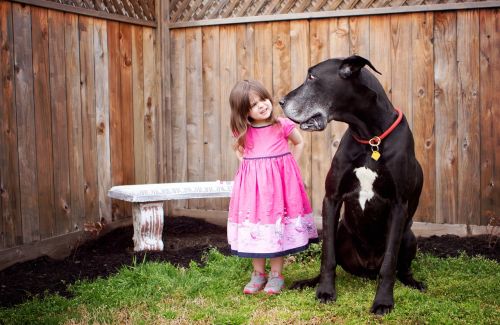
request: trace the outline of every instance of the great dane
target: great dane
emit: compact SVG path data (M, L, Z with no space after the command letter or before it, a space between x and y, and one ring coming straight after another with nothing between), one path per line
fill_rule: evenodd
M316 296L321 302L336 301L335 270L337 265L354 275L378 279L376 294L371 309L372 314L384 315L394 308L393 288L397 277L405 285L424 291L424 284L414 279L411 269L411 263L416 253L416 239L411 229L412 218L417 208L423 184L423 173L414 153L414 140L406 119L400 111L394 108L378 80L365 66L379 73L367 59L356 55L345 58L328 59L308 69L307 78L303 84L286 95L280 102L286 116L300 125L301 130L322 131L331 120L346 122L349 126L342 139L333 160L325 182L326 193L323 202L322 212L323 220L323 239L320 274L315 278L296 282L292 287L301 288L318 284ZM344 203L344 211L342 219L339 214Z

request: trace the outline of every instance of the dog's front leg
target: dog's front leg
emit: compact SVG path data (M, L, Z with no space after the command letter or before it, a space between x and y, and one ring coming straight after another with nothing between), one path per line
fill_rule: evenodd
M400 202L398 202L391 208L390 217L390 222L388 226L388 234L385 251L382 264L380 269L376 294L373 304L371 308L371 312L378 315L383 315L390 312L394 306L394 302L393 291L396 278L397 259L398 257L400 245L403 233L404 224L407 217L407 205Z
M321 265L319 283L316 293L317 299L324 303L336 300L335 279L336 274L335 271L337 265L335 247L335 239L337 232L339 218L342 201L332 199L331 197L325 196L323 203L323 208L322 212L323 218L323 237L322 250Z

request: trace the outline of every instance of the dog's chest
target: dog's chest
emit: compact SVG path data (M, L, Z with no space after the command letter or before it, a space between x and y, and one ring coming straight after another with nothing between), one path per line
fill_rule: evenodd
M344 200L346 204L350 209L350 213L357 215L369 215L374 217L387 209L386 208L393 192L393 188L391 185L391 175L383 168L374 168L368 164L363 165L365 166L353 167L352 172L348 181L349 186L344 196Z

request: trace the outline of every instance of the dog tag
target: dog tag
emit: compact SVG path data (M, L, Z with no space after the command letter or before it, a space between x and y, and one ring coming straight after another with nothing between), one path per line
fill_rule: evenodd
M376 161L378 161L378 159L379 159L381 155L379 151L374 150L373 152L372 150L372 153L371 158Z

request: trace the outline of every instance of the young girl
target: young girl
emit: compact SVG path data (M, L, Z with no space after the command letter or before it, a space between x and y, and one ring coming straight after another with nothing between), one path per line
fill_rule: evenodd
M251 80L245 80L237 83L232 90L229 98L231 109L231 129L236 139L234 148L237 156L241 163L235 177L233 190L229 208L228 225L228 240L233 254L243 257L252 258L253 270L250 281L244 288L244 293L253 294L263 289L267 294L278 294L284 286L284 279L282 275L284 256L305 250L312 241L317 241L317 232L313 220L311 207L307 197L297 162L303 150L303 140L294 123L285 118L277 118L274 111L271 96L261 83ZM270 271L268 279L265 272L266 258L270 259ZM290 151L288 140L293 144Z

